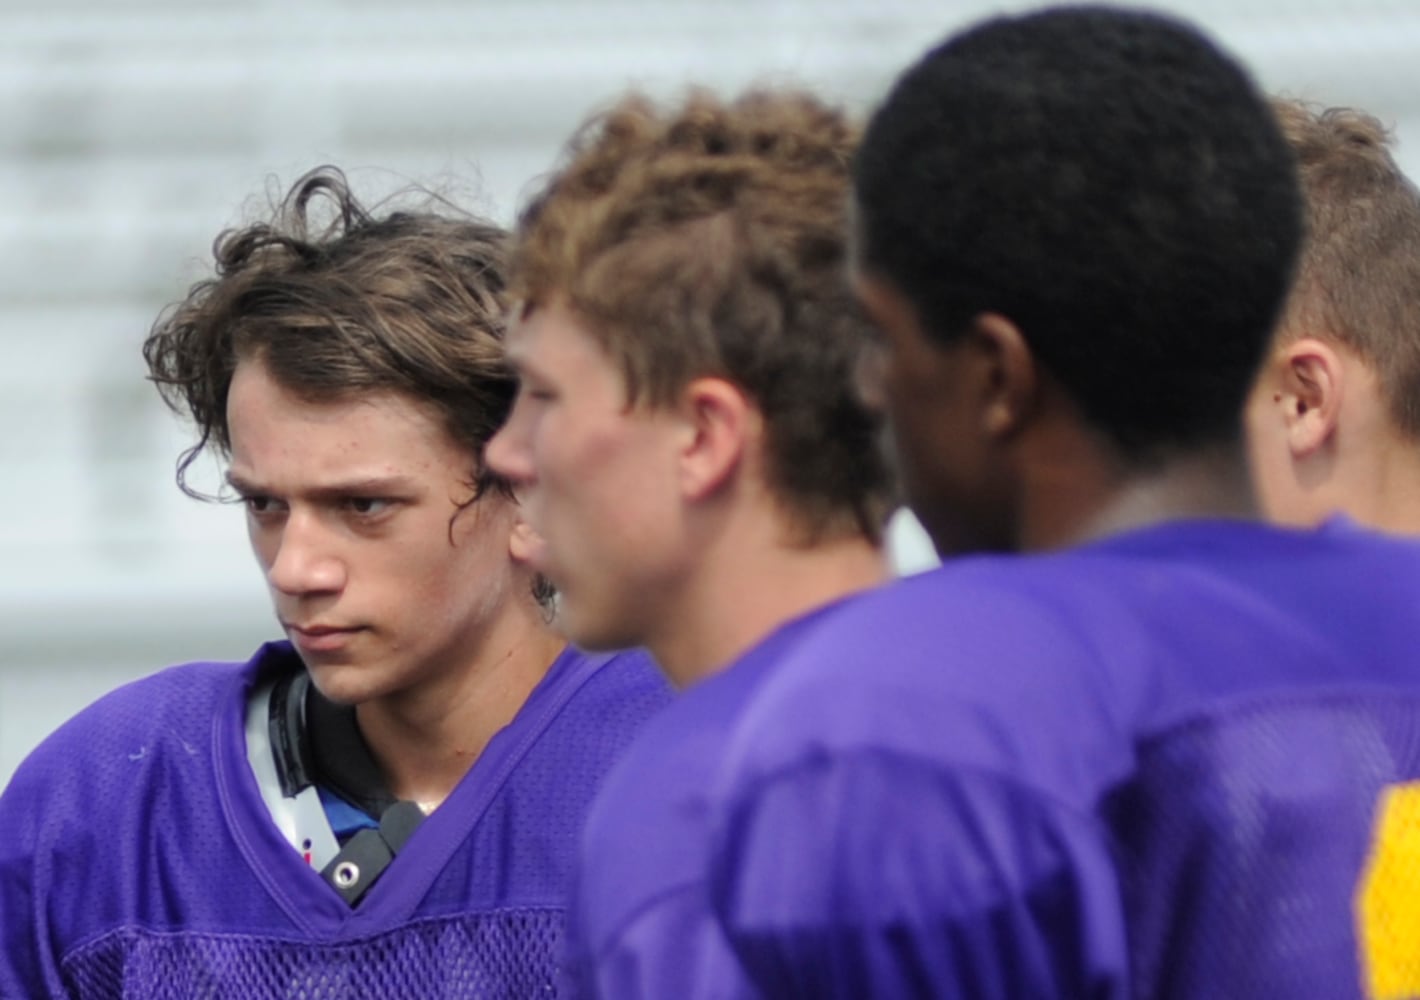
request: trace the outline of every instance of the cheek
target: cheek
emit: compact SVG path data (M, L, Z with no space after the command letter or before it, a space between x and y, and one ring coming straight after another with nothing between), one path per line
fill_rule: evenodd
M948 415L942 405L941 392L934 386L924 386L921 381L899 371L887 384L885 409L890 437L898 454L898 469L911 478L924 466L932 463L936 452L949 451L951 429Z
M1288 455L1284 431L1276 417L1270 395L1260 390L1250 398L1244 412L1243 424L1249 465L1254 485L1260 496L1265 499L1276 492L1286 471Z
M1249 470L1255 499L1262 513L1270 520L1283 522L1306 521L1298 513L1299 496L1293 469L1284 456L1282 442L1249 436Z
M982 517L983 498L991 492L984 456L975 449L967 414L952 406L952 394L945 379L930 379L906 373L891 384L887 402L897 469L904 498L930 533L940 552L959 552L973 547L970 541L978 532L975 522Z
M260 567L264 571L269 570L274 560L280 544L280 536L274 531L261 525L248 516L247 521L247 532L251 549Z
M635 494L645 485L639 481L647 454L638 450L634 438L618 431L618 427L574 426L569 422L560 433L548 433L541 451L544 458L540 479L542 490L565 509L589 505L603 506L610 500Z
M1243 413L1243 426L1248 439L1256 442L1259 449L1274 447L1277 443L1282 430L1282 421L1280 417L1280 403L1274 399L1274 394L1266 388L1257 388L1248 398Z
M387 607L403 606L409 614L430 622L438 621L457 628L462 623L483 620L487 608L495 606L502 600L509 572L505 545L501 550L496 547L497 540L481 532L458 538L458 545L450 547L446 535L425 538L421 547L403 549L403 557L387 560L383 572L372 573L373 578L384 581L382 588L388 596Z
M589 453L595 443L588 436L584 423L563 408L555 412L543 414L530 426L527 437L529 460L540 489L562 488L568 483L575 483L584 478L584 470L589 464Z

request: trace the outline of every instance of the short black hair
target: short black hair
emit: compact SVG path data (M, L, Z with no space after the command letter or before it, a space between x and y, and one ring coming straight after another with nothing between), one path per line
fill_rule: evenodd
M1083 6L991 19L941 44L903 74L871 121L855 162L860 267L892 283L911 300L930 336L949 343L979 313L996 312L1016 323L1038 359L1127 460L1147 463L1174 452L1239 440L1241 410L1288 288L1301 236L1301 204L1292 157L1264 98L1243 68L1199 32L1178 20L1146 12Z

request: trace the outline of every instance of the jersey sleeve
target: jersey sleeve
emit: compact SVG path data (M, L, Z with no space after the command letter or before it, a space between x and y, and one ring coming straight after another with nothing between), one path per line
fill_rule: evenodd
M630 1000L675 997L679 1000L731 1000L758 997L713 915L703 880L672 888L630 918L595 954L574 954L573 971L578 985L577 996L617 1000Z
M52 889L53 862L39 846L45 782L33 757L17 773L0 797L0 1000L63 995L57 960L47 944L46 896ZM77 885L70 891L81 891Z
M727 795L711 862L711 897L729 943L757 988L774 997L926 996L979 998L1125 997L1127 982L1127 951L1107 839L1092 819L995 776L879 750L812 753Z

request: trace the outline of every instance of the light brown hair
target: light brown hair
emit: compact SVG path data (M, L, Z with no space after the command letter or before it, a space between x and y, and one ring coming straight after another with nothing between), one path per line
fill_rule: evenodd
M852 389L852 371L867 331L846 279L846 242L850 160L860 132L841 111L797 91L753 91L728 103L700 91L669 112L635 95L587 123L569 145L565 164L524 211L516 236L510 292L525 314L558 298L583 318L625 377L630 405L667 406L693 378L717 375L739 386L766 417L768 484L809 539L858 532L877 541L891 504L890 474L876 444L878 417L865 410Z
M1391 135L1375 116L1349 108L1320 109L1298 101L1277 98L1272 105L1287 138L1295 150L1306 206L1306 236L1296 280L1278 335L1288 340L1303 336L1335 339L1354 351L1374 369L1394 424L1409 436L1420 437L1420 193L1393 160Z
M507 416L517 384L502 357L507 234L500 228L465 215L443 202L435 208L372 214L357 201L339 170L326 166L301 177L268 221L225 232L214 242L215 276L193 285L186 297L160 315L142 348L150 375L168 406L195 422L199 440L178 459L177 480L186 493L200 497L185 476L204 448L230 458L231 437L225 408L233 374L240 359L259 358L278 383L307 399L328 400L377 391L400 393L436 414L454 440L469 449L471 498L491 484L507 489L482 466L483 447Z

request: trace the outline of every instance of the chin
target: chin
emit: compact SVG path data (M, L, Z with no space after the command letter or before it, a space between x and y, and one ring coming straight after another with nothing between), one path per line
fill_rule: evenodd
M642 644L642 640L628 623L586 613L580 613L576 601L569 602L565 594L560 592L554 626L571 642L579 648L589 651L609 651L634 647Z
M315 687L330 701L342 706L354 706L379 696L382 692L370 682L368 668L314 664L307 662L307 670Z

